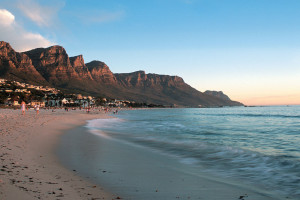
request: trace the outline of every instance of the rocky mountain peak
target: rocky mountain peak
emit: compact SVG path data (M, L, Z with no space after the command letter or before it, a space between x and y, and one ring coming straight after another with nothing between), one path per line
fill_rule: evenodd
M64 84L70 80L71 79L78 78L78 75L72 66L68 55L63 47L57 45L46 48L39 48L24 52L27 55L31 58L32 62L35 67L42 75L46 80L55 85L58 84Z
M15 51L14 50L10 45L9 43L2 41L0 41L0 55L3 59L10 60L9 64L13 67L17 67L15 68L22 67L18 64L21 64L32 65L32 62L30 58L26 55L22 53L19 53Z
M146 72L142 70L140 70L138 71L132 72L132 74L137 74L146 75Z
M88 63L86 63L86 65L90 72L93 79L99 82L104 82L104 83L112 85L113 84L117 84L117 82L116 78L107 65L103 62L94 60Z
M8 48L12 49L12 48L9 43L2 41L0 41L0 48L2 49L3 48L7 48L8 50Z
M47 48L46 47L46 51L60 53L66 53L66 51L62 46L56 45L52 45L54 46L51 46Z
M30 83L35 83L46 84L45 80L39 73L32 64L32 60L25 54L16 52L10 45L9 43L1 41L0 44L0 70L2 77L8 78L12 80L23 81L25 80Z
M83 56L81 55L77 55L79 56L70 57L70 62L72 66L78 74L80 78L93 80L93 79L88 68L87 67L84 62Z
M16 54L16 53L12 48L9 43L2 41L0 41L0 56L8 57L15 56Z
M5 45L9 45L10 47L9 43L8 43L4 41L0 41L0 47L4 46Z
M182 78L177 76L161 75L151 73L147 74L146 75L145 71L140 70L135 72L129 73L123 73L115 74L116 77L119 82L123 85L133 87L138 87L143 88L148 87L157 88L161 88L165 86L173 86L178 85L185 84Z
M224 100L232 100L230 98L221 91L212 91L208 90L203 93L209 95L216 97L217 97Z
M71 57L69 58L70 60L71 65L74 67L85 66L84 60L82 55L78 55L78 56Z
M99 69L103 69L104 68L109 69L108 67L104 62L96 60L94 60L88 63L86 63L86 67L87 66L89 70L91 70L95 68L99 70Z
M183 78L182 78L178 76L171 76L174 81L179 82L184 82Z

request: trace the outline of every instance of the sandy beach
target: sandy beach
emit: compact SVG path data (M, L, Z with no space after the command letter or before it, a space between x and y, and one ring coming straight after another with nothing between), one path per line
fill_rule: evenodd
M1 141L0 145L1 149L0 154L1 165L0 168L0 200L10 200L55 199L114 199L118 197L106 192L100 187L85 180L72 171L64 168L59 162L54 152L56 147L59 136L66 130L83 124L89 119L108 117L102 113L93 113L87 114L83 111L71 111L57 110L53 112L50 110L41 110L38 117L33 109L26 112L25 116L22 116L20 110L5 109L0 109L0 133Z

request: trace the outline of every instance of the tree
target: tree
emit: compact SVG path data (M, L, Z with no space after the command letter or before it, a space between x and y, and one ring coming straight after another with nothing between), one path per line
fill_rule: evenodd
M0 92L0 104L4 104L8 97L8 93L4 92Z
M105 99L101 97L97 97L99 98L96 98L95 103L96 106L102 106L107 102L103 100Z

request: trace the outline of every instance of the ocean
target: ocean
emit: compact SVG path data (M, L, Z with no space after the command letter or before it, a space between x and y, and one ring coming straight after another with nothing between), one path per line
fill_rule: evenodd
M238 199L243 196L242 189L247 188L257 192L251 194L247 199L300 199L300 106L268 106L264 107L239 107L205 108L154 109L140 110L124 110L108 119L96 119L88 121L85 127L70 131L62 136L58 154L63 164L69 168L99 184L106 186L108 190L115 192L126 199L175 199L179 196L184 199L206 199L202 194L207 194L210 199ZM210 186L210 181L201 181L203 177L213 180L213 185L221 182L242 188L230 194L230 189L219 185L217 190ZM223 192L220 198L215 196L215 191L221 191L223 187ZM177 196L171 195L177 192Z
M100 130L99 134L105 137L109 137L146 147L157 153L163 154L174 157L184 164L201 167L201 172L209 173L220 176L227 179L229 178L235 181L242 181L247 184L258 185L266 190L274 191L279 194L285 196L291 196L300 198L300 106L269 106L265 107L241 107L207 108L161 109L143 110L123 111L116 115L111 119L98 119L89 121L87 127L92 130Z

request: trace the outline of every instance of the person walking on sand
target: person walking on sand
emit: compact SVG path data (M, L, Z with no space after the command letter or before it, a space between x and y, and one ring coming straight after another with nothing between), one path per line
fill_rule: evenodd
M39 105L35 105L36 115L40 114L39 113Z
M25 114L26 105L24 101L21 102L21 107L22 115L26 115Z

